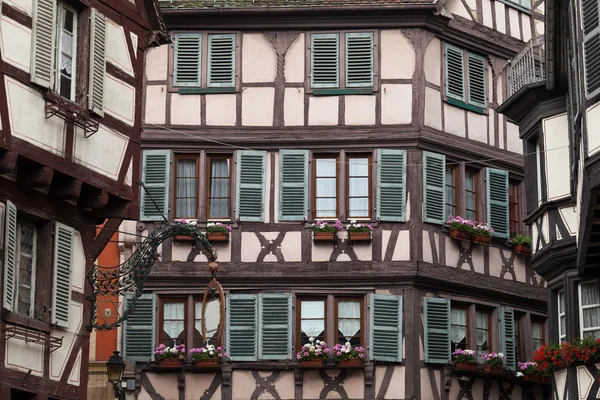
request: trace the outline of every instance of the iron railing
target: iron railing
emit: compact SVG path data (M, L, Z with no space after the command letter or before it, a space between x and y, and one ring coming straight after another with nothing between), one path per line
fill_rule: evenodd
M545 80L544 49L544 36L540 36L531 39L519 53L510 63L509 86L509 96L513 95L523 87L529 84L540 82Z

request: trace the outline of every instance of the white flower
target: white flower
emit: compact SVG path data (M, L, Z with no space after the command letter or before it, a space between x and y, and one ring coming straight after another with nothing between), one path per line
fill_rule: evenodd
M350 224L354 224L358 221L356 219L352 219L350 222L352 223Z
M191 221L190 220L189 225L196 226L197 225L197 221Z
M317 339L315 342L318 344L320 343L320 340Z
M214 355L214 351L211 350L209 353L210 355Z
M206 227L207 226L208 227L212 227L216 225L215 223L207 223Z
M500 357L504 357L504 354L502 353L498 353L499 358Z
M314 340L314 337L310 337L309 339L309 343L310 341L311 343L314 342L315 338Z
M351 346L350 342L346 342L345 345L345 346L350 347L351 347Z
M203 350L202 348L202 352L205 353L208 351L204 348Z

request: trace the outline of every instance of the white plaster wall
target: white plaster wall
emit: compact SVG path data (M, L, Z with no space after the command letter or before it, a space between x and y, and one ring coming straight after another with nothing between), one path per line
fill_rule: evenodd
M44 347L40 344L28 343L19 339L10 339L6 341L5 362L5 366L8 368L26 373L30 370L32 375L38 376L42 376L43 374Z
M410 232L406 230L399 232L397 240L394 246L392 257L392 261L406 261L410 260ZM384 260L387 247L389 243L391 236L391 230L382 230L382 254L381 256Z
M469 139L475 140L484 143L488 144L488 125L487 116L482 114L467 111L468 123L468 131Z
M164 124L165 122L166 97L167 91L165 85L153 85L151 86L146 86L145 89L146 95L145 116L144 118L146 123L160 124Z
M493 22L492 5L492 1L490 0L482 0L483 21L483 25L489 28L493 28Z
M444 130L449 133L462 137L466 137L465 114L466 111L464 109L457 107L444 103L444 121L445 125Z
M285 237L281 244L280 248L283 256L286 262L297 262L301 261L301 246L299 245L301 242L301 232L289 232L285 234Z
M498 104L502 104L504 101L504 86L503 79L502 75L498 75L497 78L497 87L496 85L497 92Z
M73 365L73 368L70 374L68 379L68 383L75 386L79 386L80 382L81 362L82 354L82 350L79 350L77 357Z
M242 232L241 238L242 242L242 245L245 250L241 254L241 262L256 262L258 255L261 250L261 245L259 240L255 233L251 232ZM260 233L264 235L269 233L262 232Z
M199 396L199 393L204 393L210 386L216 374L212 373L191 374L187 373L189 374L185 374L185 400L197 400ZM215 391L211 399L221 399L221 387L219 386Z
M63 341L62 346L50 354L50 372L49 377L53 380L60 380L67 361L73 349L76 339L76 335L81 329L83 313L83 306L82 304L71 301L71 306L69 312L69 326L66 330L58 328L53 329L52 336L57 337L63 337Z
M496 28L499 32L504 33L506 33L506 27L505 14L506 6L502 3L498 1L493 2L495 6L496 20Z
M125 176L124 183L129 186L133 185L132 184L132 169L133 161L130 161L128 169Z
M223 126L234 126L236 123L236 94L214 94L212 95L206 95L206 125Z
M265 82L274 82L276 74L277 62L277 57L274 48L262 34L259 33L243 34L242 59L242 79L244 83Z
M272 126L273 122L274 104L274 88L245 88L242 94L242 125L247 126Z
M412 120L412 84L381 84L381 114L382 124L410 124Z
M33 4L33 0L4 0L4 2L15 8L19 9L19 10L24 12L29 15L32 15Z
M345 96L345 125L375 125L375 114L376 96Z
M445 5L446 9L452 14L461 16L469 20L472 20L471 16L463 4L461 0L448 0Z
M434 400L440 398L441 380L441 370L433 370L434 382L431 382L428 368L420 368L421 388L421 400ZM435 387L437 390L435 393L433 390Z
M514 262L513 267L517 281L524 283L526 283L527 279L526 262L526 257L521 255L516 255ZM506 258L510 258L510 251L505 251L501 249L499 250L502 251ZM512 278L507 276L507 280Z
M110 129L104 125L100 125L98 131L89 138L85 138L83 131L79 128L75 129L74 139L73 158L74 161L114 180L118 178L121 167L129 139L125 136L117 132Z
M496 140L495 139L495 127L494 123L496 116L494 110L490 109L487 111L489 112L488 117L488 124L489 140L489 144L492 145L498 146L498 144Z
M458 246L461 246L460 242L453 239L446 235L445 239L446 243L445 242L446 254L446 265L451 267L456 268L459 259L460 253Z
M536 33L539 37L539 35L543 35L545 31L545 27L543 22L541 21L535 21L535 23L534 24Z
M586 132L588 144L587 146L588 150L587 157L594 155L600 151L600 135L596 134L594 129L587 129ZM587 122L587 126L591 127L595 127L600 126L600 102L593 105L587 109L586 114Z
M424 69L426 80L432 84L440 86L441 84L441 41L437 38L433 37L429 43L426 49L424 59Z
M182 95L175 93L171 93L171 104L170 108L171 116L171 123L178 125L201 125L201 95Z
M507 150L520 154L523 154L523 143L519 135L519 126L510 122L508 122L506 127L507 131L507 142L506 144Z
M104 111L131 126L134 124L135 104L135 88L132 86L112 76L107 74L105 79L104 94Z
M72 259L71 282L71 289L76 292L83 293L84 292L85 272L86 261L80 233L76 229L73 240Z
M577 232L578 224L577 226L578 220L578 215L576 206L569 206L565 207L559 208L559 212L562 220L571 235L575 235Z
M392 377L387 391L383 398L384 399L405 399L405 367L401 366L395 366L393 372ZM386 366L377 366L375 373L375 393L379 393L382 385L386 370Z
M425 90L425 100L424 121L425 125L442 131L442 118L441 99L441 95L439 91L426 87Z
M434 251L430 243L429 232L424 230L422 231L423 249L423 261L430 263L433 263L434 257L433 258ZM438 256L439 242L439 234L435 233L434 235L435 253L436 257Z
M3 15L0 19L0 50L2 54L2 59L12 65L29 73L30 71L30 56L31 40L32 30Z
M149 379L156 392L160 394L165 400L179 400L178 373L148 373L147 376ZM149 396L143 399L153 400L156 397L152 396L152 397ZM138 400L142 400L142 396L138 396Z
M284 120L286 126L304 126L304 88L286 88L284 98Z
M513 8L509 7L507 7L509 18L510 27L511 35L512 36L518 39L521 39L521 31L519 21L519 11Z
M500 276L502 269L502 263L503 265L502 259L500 255L500 251L497 249L490 249L489 254L489 265L490 271L489 271L491 276L500 277Z
M336 96L320 97L312 96L309 100L309 125L338 125L338 116L339 98Z
M570 177L569 154L568 120L566 114L562 114L543 119L543 134L545 153L545 164L547 200L555 200L570 196Z
M292 43L288 49L285 56L284 74L286 82L292 82L299 83L304 82L305 78L304 68L305 52L305 36L302 32Z
M130 31L130 36L132 43L133 51L133 55L136 59L137 57L137 52L138 40L138 36L134 33Z
M415 67L415 52L411 43L400 30L381 30L381 79L410 79L413 75Z
M125 33L122 26L109 19L108 18L106 26L106 43L108 44L106 47L106 59L114 64L125 72L132 76L134 75L131 57L128 48Z
M522 24L522 34L523 38L522 40L526 42L530 40L532 38L531 25L531 17L527 14L523 13L521 14Z
M168 55L169 45L163 45L161 46L147 49L146 53L145 68L146 79L149 81L156 80L166 80L168 73Z

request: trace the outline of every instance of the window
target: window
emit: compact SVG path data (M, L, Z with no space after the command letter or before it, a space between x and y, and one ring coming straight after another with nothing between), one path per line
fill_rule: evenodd
M207 201L208 205L207 214L207 219L230 219L231 199L231 158L227 156L208 156L209 174L209 185L207 193L208 198Z
M304 344L308 343L309 338L313 337L317 340L324 341L326 340L326 299L307 299L298 299L298 305L299 314L297 315L298 319L298 324L299 330L297 348L300 349Z
M475 54L450 44L446 44L445 49L446 93L447 101L451 104L466 108L472 111L483 113L487 107L486 81L487 75L487 64L484 57Z
M353 347L363 346L362 322L363 318L363 304L362 299L355 299L335 298L335 309L336 313L335 322L335 330L337 337L337 342L343 344L350 342Z
M465 191L465 219L476 221L478 216L477 209L477 172L473 170L467 170L465 173L465 179L464 183Z
M490 315L488 311L476 310L476 326L477 348L478 360L481 360L481 355L487 353L491 351L490 328Z
M538 350L544 343L544 325L543 321L535 320L532 319L531 323L532 333L532 344L534 352Z
M370 218L371 214L371 195L371 157L366 156L349 156L347 164L348 190L348 200L347 204L348 210L348 219L361 218Z
M559 292L558 291L557 300L558 306L558 310L559 326L558 324L559 340L561 342L566 342L566 320L565 305L564 290Z
M354 32L352 33L327 33L311 34L310 49L310 88L319 89L370 88L374 88L374 32Z
M313 206L315 219L330 218L337 218L338 211L337 206L338 190L337 185L338 157L330 157L320 156L315 158L314 163L314 204Z
M168 347L172 347L176 345L180 345L185 342L186 334L186 321L187 309L185 300L161 300L160 317L160 325L162 329L159 329L159 343L163 343Z
M56 69L55 89L61 96L73 101L75 100L76 62L77 40L77 12L72 8L62 3L58 3L57 55L56 59L57 65Z
M17 251L18 257L18 272L17 276L18 281L16 297L17 301L16 313L33 318L35 287L36 253L37 247L37 228L35 224L25 219L19 218L18 225L18 237L17 241L18 245Z
M176 166L175 171L176 187L175 210L175 218L191 218L193 219L197 217L198 183L198 160L196 156L190 155L176 155Z
M467 308L458 306L453 306L451 309L451 353L458 349L462 349L463 350L468 348L468 329Z
M218 331L220 319L220 302L216 300L206 302L206 331L207 343L203 341L202 332L202 326L203 322L202 317L202 301L195 301L194 332L194 347L203 347L208 343L218 347L219 343Z
M580 316L581 336L583 338L591 337L600 338L600 285L598 281L583 283L579 285Z
M514 237L520 233L520 211L519 192L518 183L509 183L509 223L510 237Z
M456 209L457 201L456 203L457 180L457 172L455 167L450 166L446 166L446 176L445 183L446 191L445 202L446 200L445 207L446 218L449 216L456 216Z

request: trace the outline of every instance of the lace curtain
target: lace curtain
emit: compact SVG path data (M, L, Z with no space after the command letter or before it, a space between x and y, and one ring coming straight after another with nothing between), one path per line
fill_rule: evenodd
M210 201L210 218L229 218L229 195L230 191L229 182L229 159L212 159L211 164Z
M351 341L351 339L359 333L361 327L360 320L361 311L360 308L360 302L354 301L338 301L338 334L342 336L347 341Z
M197 190L196 183L196 159L190 158L185 159L177 159L177 204L176 208L177 212L176 218L195 218L197 206L196 203Z
M584 329L583 336L588 337L592 336L596 337L600 337L600 285L596 282L581 284L581 304L583 308L583 327ZM599 328L597 329L588 329L590 328Z
M349 158L349 165L349 216L350 218L357 217L363 217L369 215L369 158Z
M163 327L165 342L166 346L171 346L175 344L181 344L184 340L183 334L184 330L184 312L185 308L183 303L164 303L163 308ZM173 341L166 340L168 339L173 339Z
M451 309L451 339L452 343L457 344L462 343L466 343L467 328L466 330L467 321L466 310L462 309Z
M336 159L316 159L316 217L329 217L336 216L336 200L337 192L336 187L337 181L336 176L337 166Z

